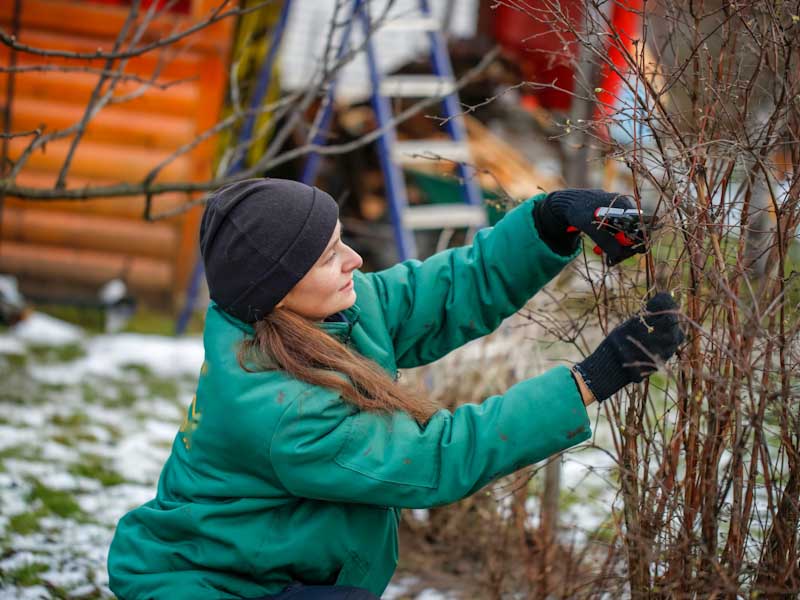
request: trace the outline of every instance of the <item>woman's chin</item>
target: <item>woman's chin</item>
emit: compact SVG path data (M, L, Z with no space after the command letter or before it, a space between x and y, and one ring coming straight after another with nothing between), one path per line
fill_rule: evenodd
M339 310L345 310L351 308L355 303L357 299L357 295L354 289L350 289L347 293L346 291L347 298L344 302L345 306Z

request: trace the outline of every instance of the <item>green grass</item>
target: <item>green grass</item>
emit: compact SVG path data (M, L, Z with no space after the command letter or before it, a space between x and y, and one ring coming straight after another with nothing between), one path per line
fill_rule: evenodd
M116 395L113 397L106 400L106 404L121 407L132 407L139 401L139 397L131 390L129 382L115 382Z
M124 370L136 375L139 382L147 387L149 397L158 397L176 401L180 392L178 383L172 378L167 378L161 377L152 372L148 367L138 364L128 364L123 366Z
M104 321L103 316L100 310L96 308L92 308L76 306L70 306L62 304L39 304L35 306L36 310L66 322L74 324L84 329L88 333L102 333L104 330Z
M40 403L30 382L18 381L22 378L9 377L7 378L0 376L0 403L20 405L27 405Z
M36 460L40 458L40 450L37 448L32 448L26 444L27 445L10 446L0 450L0 465L2 461L9 458L15 459Z
M84 412L77 412L67 415L53 415L50 420L55 425L68 428L77 428L84 427L91 423L89 418Z
M82 455L80 462L70 465L68 472L74 475L94 479L100 482L103 486L107 487L119 484L125 482L124 477L110 467L107 460L102 457L91 454Z
M49 393L58 393L67 391L70 387L68 385L60 383L42 382L39 385L42 392Z
M49 565L34 562L10 571L0 571L3 580L6 580L15 585L23 587L29 587L38 584L42 582L39 575L50 570Z
M86 442L95 443L99 441L98 437L91 433L83 430L74 431L65 433L58 433L50 436L51 440L68 447L72 447L76 445L76 442L82 441Z
M148 387L151 397L159 397L171 400L177 400L179 393L179 385L173 380L158 378L147 379L145 382Z
M155 334L167 336L171 336L175 334L175 315L168 313L169 312L139 308L124 329L125 332L136 333ZM192 334L202 333L204 325L204 315L200 313L195 313L192 317L187 325L186 334Z
M90 381L84 381L81 385L81 396L84 402L91 404L97 404L113 408L129 407L135 405L138 398L131 388L132 383L129 381L121 381L114 379L104 377L102 378L95 378Z
M77 441L98 442L98 437L86 429L91 423L90 419L84 412L78 411L70 414L64 415L57 414L50 417L50 422L61 429L49 437L50 439L65 446L72 447Z
M144 306L138 306L135 313L122 331L133 333L153 334L171 336L175 334L175 321L176 315L169 311L156 309ZM36 307L40 311L67 322L80 326L88 333L104 333L105 323L103 312L98 308L43 304ZM201 333L204 325L204 315L200 313L195 313L188 324L186 333L191 334Z
M32 345L28 347L29 355L38 362L50 363L71 362L83 357L87 354L80 343L72 343L58 346L48 345Z
M43 516L47 516L47 510L39 509L35 511L17 514L10 517L8 527L9 531L22 535L27 535L39 531L39 521Z
M50 488L37 480L32 480L33 487L28 496L28 501L32 503L40 502L43 510L48 514L65 518L70 518L80 520L86 520L85 514L69 492Z
M102 403L103 399L96 386L92 385L87 382L83 382L81 385L81 396L83 401L87 403L93 404Z
M120 428L116 426L111 424L106 423L101 425L105 429L107 430L112 440L116 441L121 439L123 436L123 432Z
M145 365L134 363L122 364L121 369L124 371L137 376L141 378L150 377L153 375L151 370Z
M4 354L0 356L0 364L5 369L17 369L24 368L27 364L28 360L28 356L24 354Z

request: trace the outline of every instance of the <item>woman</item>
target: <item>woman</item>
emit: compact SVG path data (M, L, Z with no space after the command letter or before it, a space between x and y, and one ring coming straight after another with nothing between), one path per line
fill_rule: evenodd
M378 273L360 273L361 257L342 242L337 203L321 190L288 180L254 179L225 186L209 199L202 221L200 242L211 298L204 333L205 359L195 396L160 477L156 498L121 518L109 555L110 588L122 599L321 598L369 599L382 594L397 564L397 534L400 508L440 506L464 498L493 480L588 439L591 432L585 405L608 397L630 382L639 381L672 355L682 339L674 304L668 295L657 295L648 305L647 324L638 316L616 328L592 355L571 369L561 366L513 386L503 395L451 411L439 410L395 384L398 369L427 364L472 339L488 334L519 308L579 253L579 232L587 233L606 253L611 264L643 249L626 247L592 221L599 206L630 207L630 200L600 191L568 190L530 199L506 215L494 228L480 231L471 246L445 251L422 262L410 260Z

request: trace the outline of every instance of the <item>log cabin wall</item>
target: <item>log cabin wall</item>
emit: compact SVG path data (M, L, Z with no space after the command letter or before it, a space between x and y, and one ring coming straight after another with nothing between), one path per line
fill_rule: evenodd
M144 196L76 201L29 201L5 197L0 234L0 272L17 276L24 291L36 296L95 295L98 288L111 279L122 278L134 296L169 307L180 306L197 253L197 236L202 207L197 207L173 219L150 222L143 221ZM129 59L125 72L147 79L157 72L156 84L180 81L167 87L151 86L138 96L143 84L136 81L120 81L115 89L115 99L131 93L132 99L106 106L90 122L74 156L67 180L67 188L139 181L156 165L219 119L227 80L227 64L235 21L229 17L178 42L163 53L154 51ZM18 41L35 47L86 52L111 49L128 13L128 3L118 0L89 1L23 0ZM97 73L79 72L27 71L15 73L13 98L5 97L8 73L0 73L0 84L6 103L11 102L11 131L22 131L44 126L46 131L60 130L79 122L98 79ZM51 142L32 155L16 180L18 185L52 188L73 138ZM181 0L173 6L178 12L162 13L151 23L141 42L153 41L198 21L218 4L218 0ZM200 181L210 177L216 139L211 139L173 161L156 181ZM16 65L75 65L102 69L103 62L41 57L18 51ZM185 194L168 194L154 197L155 213L174 208L192 199ZM13 2L0 2L0 25L11 32ZM31 138L15 138L10 143L9 159L17 160ZM9 65L11 50L0 44L0 64Z

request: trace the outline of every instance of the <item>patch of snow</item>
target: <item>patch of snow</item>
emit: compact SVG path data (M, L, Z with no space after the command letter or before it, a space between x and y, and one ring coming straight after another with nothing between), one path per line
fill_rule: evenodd
M19 478L26 478L31 477L37 479L49 487L51 481L63 485L76 483L74 477L65 472L63 465L39 462L21 459L6 459L4 462L7 472Z
M14 571L36 563L41 562L35 554L29 551L20 551L0 561L0 572Z
M13 355L23 355L26 353L26 349L23 343L19 339L7 334L0 335L0 354Z
M61 346L81 342L84 337L82 329L76 326L43 313L35 312L14 326L9 330L13 336L31 345Z
M562 463L562 477L563 485L570 488L575 488L589 483L593 485L609 485L605 474L616 467L615 459L607 453L597 449L587 449L578 453L566 454Z
M144 427L146 431L151 437L151 441L167 443L171 444L178 431L179 422L163 422L150 419L146 422ZM166 458L166 453L164 453L164 461Z
M50 584L65 589L73 588L85 582L86 578L86 573L82 570L71 569L67 571L50 571L40 574L41 579Z
M420 594L416 596L416 600L456 600L461 596L453 592L443 592L430 588L425 588Z
M111 410L104 406L89 404L84 404L83 410L91 422L124 430L127 429L127 425L129 424L129 420L126 415L122 412Z
M80 455L75 449L51 440L47 440L40 445L42 459L49 461L72 462L78 461L80 459Z
M173 423L172 432L174 435L176 426L182 422L186 411L186 407L192 402L192 396L188 394L180 397L177 405L170 402L166 402L156 399L144 399L136 403L136 409L138 413L144 414L150 417L159 419L166 423Z
M35 443L39 440L39 436L37 432L12 426L0 424L0 450L4 450L16 446L28 446Z
M381 597L384 600L396 600L408 595L408 590L419 582L418 578L405 576L395 580L393 579L388 585Z
M121 474L126 480L138 483L152 483L158 480L161 469L169 454L172 441L177 432L177 426L173 425L166 426L162 424L163 430L157 440L153 434L154 426L152 421L147 424L145 432L139 425L139 431L130 434L115 447L110 453L113 458L115 470ZM162 442L163 446L157 443Z
M156 490L154 484L146 485L121 484L115 486L104 488L97 493L79 496L77 502L83 511L92 515L93 519L103 524L115 527L121 516L136 507L152 499L155 495Z
M30 367L31 376L40 381L53 384L78 384L89 375L112 377L120 377L123 372L122 367L129 365L141 365L159 376L167 378L185 375L197 375L204 359L204 349L201 337L173 338L162 336L135 334L99 335L88 340L84 347L86 355L78 360L63 364L34 365Z
M62 491L72 491L80 488L79 478L69 473L61 471L56 471L48 475L45 484L49 488Z
M67 562L74 559L80 564L86 563L87 559L91 562L101 560L104 565L113 532L106 527L89 523L80 523L67 519L56 517L46 517L39 521L44 531L28 535L20 535L12 536L12 548L20 554L33 554L37 558L32 562L37 562L49 556L54 560L63 560Z
M411 512L415 520L419 521L423 523L428 523L429 519L429 509L412 509Z
M49 406L37 406L33 410L31 406L11 404L3 404L3 415L5 419L17 425L25 426L37 429L45 425L55 411L55 407Z
M403 576L395 580L393 579L389 584L381 597L384 600L398 600L411 597L411 588L418 585L420 580L412 576ZM418 595L414 596L415 600L459 600L461 595L451 591L445 592L431 588L424 588Z
M539 528L541 523L541 499L537 496L529 496L525 501L525 508L527 516L526 519L526 526L532 530L535 530Z
M79 586L69 591L70 598L81 598L90 596L96 593L97 589L95 585L89 584Z
M98 442L103 443L107 443L112 441L112 437L108 429L104 427L92 423L85 425L84 429L85 433L90 435L97 439Z
M161 336L134 334L102 335L91 339L87 347L89 372L100 374L116 374L122 366L132 364L145 366L159 376L168 377L183 375L198 375L204 359L204 349L201 337L172 338Z
M52 597L49 591L45 586L40 585L30 586L31 587L17 588L6 590L0 589L0 600L48 600Z
M26 482L18 480L7 473L2 473L0 479L0 503L4 516L10 516L27 512L30 508L30 504L24 499L30 489L30 485Z
M56 384L63 384L74 385L79 384L83 379L86 373L81 369L77 368L78 362L58 364L29 365L29 373L35 379L43 383Z

